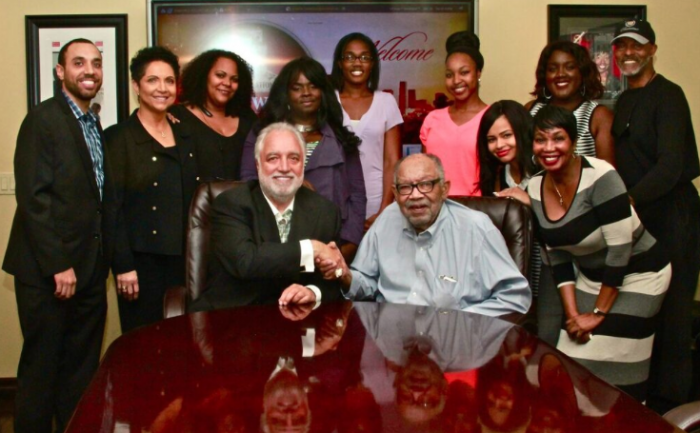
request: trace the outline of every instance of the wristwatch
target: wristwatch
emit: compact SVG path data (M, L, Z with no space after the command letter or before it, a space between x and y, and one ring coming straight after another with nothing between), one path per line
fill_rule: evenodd
M607 316L608 313L605 312L596 307L594 307L593 312L594 315L602 316L603 317Z

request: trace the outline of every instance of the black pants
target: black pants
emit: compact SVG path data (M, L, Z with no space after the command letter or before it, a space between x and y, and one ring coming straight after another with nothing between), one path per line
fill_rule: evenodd
M665 199L663 205L640 214L643 223L661 244L672 265L672 279L661 308L652 357L649 382L649 396L651 401L658 399L668 402L669 407L689 401L692 372L692 307L700 270L700 203L697 190L690 184L683 188L679 188Z
M122 334L137 328L157 322L163 319L163 303L166 290L170 287L184 284L184 260L182 255L175 256L134 252L134 259L139 285L139 295L136 300L128 301L119 295L118 300L119 312Z
M88 385L98 367L103 337L107 305L104 280L83 286L69 300L59 300L54 296L55 286L50 286L51 278L44 287L30 286L15 279L15 287L20 323L24 341L17 375L18 381L14 426L17 433L37 433L50 432L54 416L56 420L57 431L62 432L69 420L82 394Z

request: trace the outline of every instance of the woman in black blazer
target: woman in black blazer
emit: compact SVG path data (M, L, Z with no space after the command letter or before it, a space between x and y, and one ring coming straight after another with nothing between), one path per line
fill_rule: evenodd
M170 123L167 117L167 111L175 101L179 68L177 55L162 47L143 48L131 61L132 85L141 105L126 121L105 130L107 155L110 159L126 224L134 272L117 277L117 288L119 295L119 309L122 333L163 319L163 296L169 286L184 284L184 236L189 205L198 180L195 157L188 131L182 126Z

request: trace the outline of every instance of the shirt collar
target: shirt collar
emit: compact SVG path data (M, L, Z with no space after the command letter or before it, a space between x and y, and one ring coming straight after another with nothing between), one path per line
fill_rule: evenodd
M76 119L80 120L87 116L87 119L96 122L99 120L99 117L90 109L85 113L82 111L69 95L63 90L61 90L70 108Z
M292 200L287 208L286 208L281 212L280 212L270 199L267 196L264 191L260 190L262 191L264 197L271 209L276 219L278 219L285 211L290 210L293 212L294 209L295 197Z

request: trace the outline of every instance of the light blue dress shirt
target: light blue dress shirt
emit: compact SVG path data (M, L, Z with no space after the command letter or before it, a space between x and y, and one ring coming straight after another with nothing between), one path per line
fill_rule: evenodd
M514 312L527 313L531 303L531 292L526 279L519 271L509 253L501 233L493 224L487 215L470 209L448 199L443 205L435 222L424 232L417 234L406 218L401 213L397 203L388 206L372 226L361 243L355 259L351 266L352 284L346 295L350 299L358 300L375 299L379 302L421 305L464 310L491 316L497 316Z

